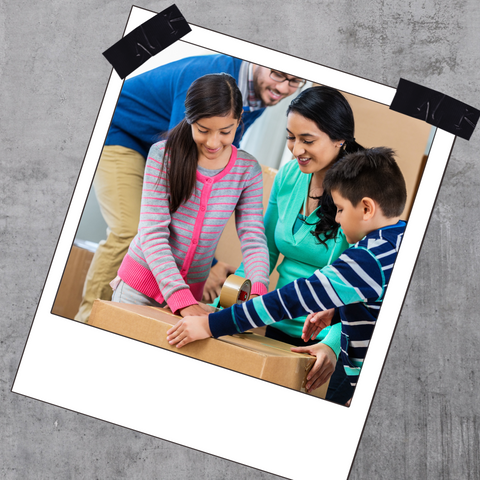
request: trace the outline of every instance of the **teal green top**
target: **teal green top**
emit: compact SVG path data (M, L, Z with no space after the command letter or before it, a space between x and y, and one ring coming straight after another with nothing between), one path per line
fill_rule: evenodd
M273 184L267 209L265 213L265 230L270 257L270 274L276 266L280 253L285 257L277 267L279 278L276 288L280 288L299 278L309 277L318 269L322 268L336 260L349 245L341 229L335 239L327 240L326 245L320 244L311 232L315 227L318 217L316 213L319 207L309 215L305 222L297 219L307 195L312 174L303 174L300 170L296 160L292 160L283 167L277 174ZM276 328L293 337L300 338L306 316L293 319L288 319L277 322L270 327ZM329 345L338 355L340 348L340 340L341 324L323 329L316 338ZM235 274L244 276L242 264Z

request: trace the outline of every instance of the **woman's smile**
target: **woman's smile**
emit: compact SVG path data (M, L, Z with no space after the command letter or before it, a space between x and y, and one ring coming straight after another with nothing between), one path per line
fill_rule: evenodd
M287 145L290 150L296 159L302 172L309 174L324 174L334 161L338 157L342 141L332 140L326 133L319 129L316 123L295 112L291 112L288 116L287 129Z

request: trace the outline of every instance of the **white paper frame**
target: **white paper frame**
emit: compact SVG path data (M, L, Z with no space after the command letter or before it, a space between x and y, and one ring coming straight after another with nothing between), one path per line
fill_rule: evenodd
M347 479L399 315L418 254L455 138L453 134L437 129L430 153L410 216L403 242L351 406L347 408L174 353L50 314L108 129L122 85L120 78L112 71L72 200L25 348L12 391L266 471L292 479ZM318 82L387 105L391 103L396 89L192 25L192 31L182 40ZM133 6L126 30L126 34L155 14Z

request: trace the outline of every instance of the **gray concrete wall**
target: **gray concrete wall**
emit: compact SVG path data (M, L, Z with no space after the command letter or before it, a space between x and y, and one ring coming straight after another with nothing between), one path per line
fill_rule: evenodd
M0 131L2 151L0 158L0 240L1 370L0 477L7 479L272 479L277 477L14 394L10 390L102 97L111 68L100 53L120 38L131 6L128 0L91 1L52 0L48 2L0 1ZM480 133L478 128L469 142L457 139L435 208L396 333L350 476L351 480L368 479L480 479L480 396L479 361L480 331L478 320L480 281L479 227ZM480 108L480 5L477 0L362 1L340 0L281 2L272 1L178 0L177 4L190 22L394 86L400 76L443 92ZM143 1L138 5L158 12L170 5L170 1Z

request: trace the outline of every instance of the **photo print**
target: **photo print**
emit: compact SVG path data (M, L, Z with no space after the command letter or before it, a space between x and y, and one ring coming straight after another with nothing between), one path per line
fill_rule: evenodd
M307 394L303 384L295 388L274 376L285 364L279 363L270 379L229 368L224 362L243 346L209 338L209 345L222 345L217 363L212 356L202 361L182 353L166 343L166 338L141 338L134 332L111 332L74 319L78 309L89 262L98 243L104 240L105 230L92 186L99 160L123 84L115 71L111 74L57 247L25 348L12 391L27 396L284 477L297 479L314 478L347 479L396 325L455 137L451 133L388 109L395 94L394 88L190 24L192 31L141 66L129 78L186 57L220 53L307 81L298 91L266 110L245 133L239 146L254 156L262 166L266 188L263 199L265 208L276 172L293 159L286 140L287 107L298 93L314 85L322 85L340 90L351 106L355 120L355 141L367 148L385 146L394 150L407 187L407 204L402 217L408 224L355 390L349 407ZM216 257L237 267L241 261L240 242L235 236L235 222L229 220L216 251ZM156 14L133 6L126 28L126 34ZM300 419L308 418L303 436L298 422L291 422L294 412L302 412ZM306 433L311 424L317 425L318 433L314 440ZM271 290L279 275L274 272L271 277ZM112 319L121 317L120 311L111 311ZM291 354L291 362L305 356ZM278 357L289 356L287 350Z

